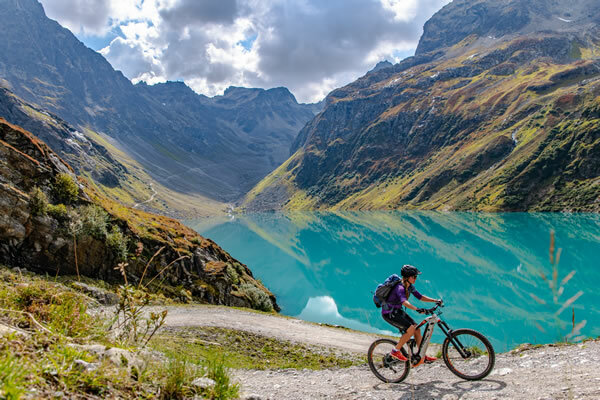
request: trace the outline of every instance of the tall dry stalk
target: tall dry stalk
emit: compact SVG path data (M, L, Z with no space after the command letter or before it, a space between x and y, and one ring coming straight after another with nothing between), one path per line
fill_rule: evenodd
M176 262L183 259L191 257L189 256L180 256L180 257L176 259L169 264L160 271L145 285L144 284L144 288L146 288L159 276L172 265Z
M76 237L74 233L73 235L74 251L74 255L76 271L78 282L80 282L81 281L80 276L78 265L77 248L77 246Z
M560 314L569 307L585 293L581 289L574 295L565 301L561 301L561 297L564 293L566 285L573 277L577 271L571 270L559 283L559 264L562 252L562 248L556 249L555 231L550 231L549 258L552 267L552 273L551 278L547 277L544 271L540 271L540 277L547 283L552 294L553 304L559 307L552 315L560 323ZM572 315L571 322L572 328L570 333L564 338L567 340L572 339L576 341L583 339L583 336L579 336L582 328L586 325L587 321L585 320L575 325L575 317L574 308L572 308ZM530 293L530 295L533 299L540 304L547 304L547 302ZM540 324L536 322L536 326L543 331L544 331Z
M144 269L143 273L139 282L138 285L137 289L140 289L141 286L146 273L150 265L156 256L157 256L164 250L166 246L162 246L151 258L147 263Z

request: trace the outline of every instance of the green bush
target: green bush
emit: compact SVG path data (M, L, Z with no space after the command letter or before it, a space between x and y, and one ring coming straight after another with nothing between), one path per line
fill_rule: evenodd
M106 236L106 243L108 247L115 255L119 261L125 261L127 258L127 239L120 230L118 226L113 225L110 232Z
M76 183L69 174L61 173L56 176L54 185L53 186L53 193L56 199L60 203L69 205L77 201L79 189Z
M47 197L43 191L38 187L34 187L30 193L29 206L30 211L33 216L41 216L46 215L47 211L48 203Z
M105 210L98 206L94 205L88 205L81 208L79 212L82 224L81 229L81 234L85 235L89 235L97 239L104 239L107 235L107 226L109 217Z
M269 296L263 291L257 287L253 285L248 283L243 283L240 287L239 291L246 295L250 300L252 308L263 311L269 312L273 310L272 302L270 300Z
M239 385L231 383L229 370L225 364L225 356L222 354L211 353L204 361L204 365L207 377L215 381L214 387L206 389L204 395L208 398L218 400L222 400L235 399L239 397Z
M230 265L227 265L225 271L226 275L229 279L232 284L239 284L239 276L235 268Z
M48 215L49 215L55 219L60 222L66 222L69 218L69 214L67 209L65 205L64 204L60 204L54 205L51 204L47 206L47 211Z
M170 360L167 365L166 374L166 379L161 391L161 399L183 399L188 397L193 394L193 392L190 387L191 382L196 378L195 367L183 357L177 357Z

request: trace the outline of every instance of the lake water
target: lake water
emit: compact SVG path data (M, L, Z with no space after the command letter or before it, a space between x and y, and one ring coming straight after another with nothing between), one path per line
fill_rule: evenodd
M402 264L413 264L422 271L415 287L424 295L443 298L446 304L443 317L453 329L464 327L479 330L491 339L497 351L506 351L521 343L547 343L559 340L571 332L574 318L576 326L586 321L580 332L589 338L600 335L600 215L589 214L503 213L451 213L410 211L404 212L267 213L184 221L187 225L216 242L233 256L250 267L253 272L276 296L283 314L311 321L340 325L367 332L391 333L394 329L383 321L372 301L372 293L377 285L392 273L399 273ZM558 264L550 262L550 231L555 231L556 244L554 258L560 253ZM414 305L432 306L411 298ZM443 339L438 332L433 339L439 343ZM550 283L557 281L554 291ZM416 321L420 316L413 312Z

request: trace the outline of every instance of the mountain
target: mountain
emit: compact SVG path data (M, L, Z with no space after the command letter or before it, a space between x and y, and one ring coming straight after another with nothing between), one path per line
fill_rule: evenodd
M426 23L415 55L391 67L373 71L327 96L325 109L302 129L292 147L293 155L255 187L245 198L244 207L250 210L279 209L369 209L410 208L453 210L507 210L600 211L600 32L599 28L600 4L590 0L577 0L567 3L550 0L520 1L456 0L444 7Z
M142 166L119 148L115 141L94 131L86 126L80 131L56 115L24 101L8 89L10 83L0 80L0 113L8 122L22 127L33 133L47 144L64 160L73 167L75 174L88 178L102 194L114 200L137 207L156 210L164 215L195 216L222 212L224 204L199 195L188 195L170 190L153 179ZM147 206L150 202L152 207Z
M94 131L93 138L111 143L106 148L112 155L114 150L126 153L159 186L165 187L148 206L160 209L160 203L171 203L172 193L202 203L207 198L220 202L228 202L236 200L275 167L287 159L289 146L301 127L320 110L316 105L299 104L286 88L278 88L269 90L232 88L223 96L212 98L197 95L182 83L171 82L157 86L134 85L118 71L114 70L100 54L86 47L67 30L45 16L43 8L36 0L0 0L0 18L4 21L0 29L3 39L0 43L0 78L4 79L13 93L38 108L60 117L85 136L88 129ZM144 200L126 189L122 200L129 204ZM154 189L147 184L143 190L151 194Z
M80 175L88 175L105 187L114 187L118 185L122 176L128 172L126 167L113 158L109 153L106 148L93 141L87 139L85 135L72 127L59 117L25 102L5 87L2 87L0 82L0 114L9 122L20 126L33 133L47 144Z
M266 311L278 308L273 295L258 281L254 279L251 271L211 241L200 236L175 220L124 207L98 193L85 178L76 178L72 168L35 135L0 118L0 247L0 264L24 268L47 274L79 274L122 284L124 276L132 284L139 282L150 285L152 277L161 277L162 283L155 283L150 289L175 297L211 303L250 307Z

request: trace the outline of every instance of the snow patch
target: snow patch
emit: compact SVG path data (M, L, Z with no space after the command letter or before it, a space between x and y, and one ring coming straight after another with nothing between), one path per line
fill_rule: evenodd
M87 143L88 141L84 134L78 131L73 131L72 130L71 135L80 140Z
M68 138L70 139L66 139L66 143L72 147L74 148L81 149L81 146L75 140Z
M557 17L558 19L564 22L565 22L569 23L573 21L572 20L568 20L560 17Z

